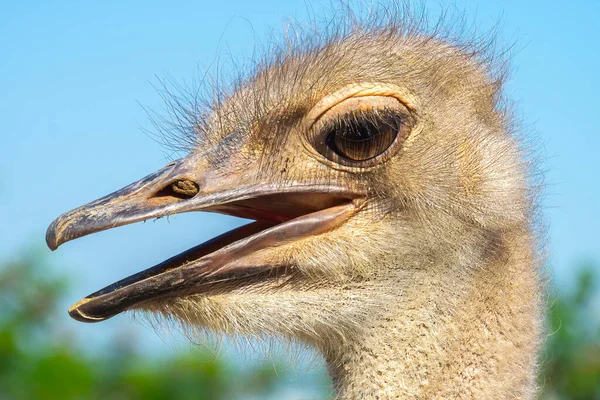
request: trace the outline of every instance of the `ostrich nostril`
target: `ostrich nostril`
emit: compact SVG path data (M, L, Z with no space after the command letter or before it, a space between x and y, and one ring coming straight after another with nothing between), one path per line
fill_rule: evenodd
M178 180L170 185L171 190L176 194L182 197L189 198L193 197L199 192L199 187L197 183L190 180Z
M179 179L169 184L159 191L152 196L154 198L164 200L169 199L172 201L178 199L180 200L189 199L195 196L199 191L199 186L196 182L186 179Z

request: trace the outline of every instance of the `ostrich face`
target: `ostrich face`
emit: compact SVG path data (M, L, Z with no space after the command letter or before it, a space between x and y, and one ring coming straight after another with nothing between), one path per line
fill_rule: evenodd
M60 216L47 230L47 243L53 250L64 242L95 232L138 221L191 211L212 211L257 221L229 232L86 297L70 308L71 317L86 322L101 321L129 309L146 310L176 317L191 324L228 333L259 334L269 333L303 339L323 347L324 341L335 341L362 330L365 321L411 284L410 271L421 270L468 247L495 230L524 219L522 176L514 145L506 133L502 116L496 110L496 89L477 60L434 40L389 32L359 31L307 53L300 51L257 72L206 117L198 132L197 147L187 156L114 193ZM390 278L395 284L379 284Z

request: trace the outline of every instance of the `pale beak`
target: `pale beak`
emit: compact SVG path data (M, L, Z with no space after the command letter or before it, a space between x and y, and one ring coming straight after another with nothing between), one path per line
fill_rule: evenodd
M363 206L365 195L365 189L308 180L292 185L264 180L259 182L256 174L225 163L210 165L197 154L191 154L109 195L61 215L48 228L46 238L48 246L53 250L67 241L96 232L139 221L192 211L211 211L257 220L255 222L231 231L169 259L153 267L124 279L88 296L72 306L68 313L79 321L92 322L104 320L147 301L163 297L188 295L198 292L200 286L225 277L244 276L258 274L284 266L271 258L267 260L254 256L261 249L274 249L305 237L322 234L343 224Z

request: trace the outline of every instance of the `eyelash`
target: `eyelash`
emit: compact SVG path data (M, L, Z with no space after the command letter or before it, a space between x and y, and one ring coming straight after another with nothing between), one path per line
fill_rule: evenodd
M317 151L330 160L343 165L360 167L369 166L373 163L399 140L399 136L404 137L409 125L408 116L395 110L387 109L372 109L370 110L352 110L337 117L326 121L317 131L315 145Z

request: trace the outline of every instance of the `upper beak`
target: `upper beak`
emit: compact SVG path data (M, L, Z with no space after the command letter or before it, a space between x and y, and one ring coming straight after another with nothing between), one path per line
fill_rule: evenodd
M48 228L45 240L52 251L67 241L89 234L138 221L191 211L212 211L256 220L256 222L231 231L144 271L124 279L82 299L69 310L71 316L81 321L92 322L106 319L143 302L165 296L194 293L194 287L233 274L250 274L281 266L277 258L272 256L277 248L304 237L318 235L335 228L347 220L362 206L364 190L311 181L284 184L258 178L259 174L251 168L242 169L232 164L210 165L201 155L193 153L111 194L61 215Z

